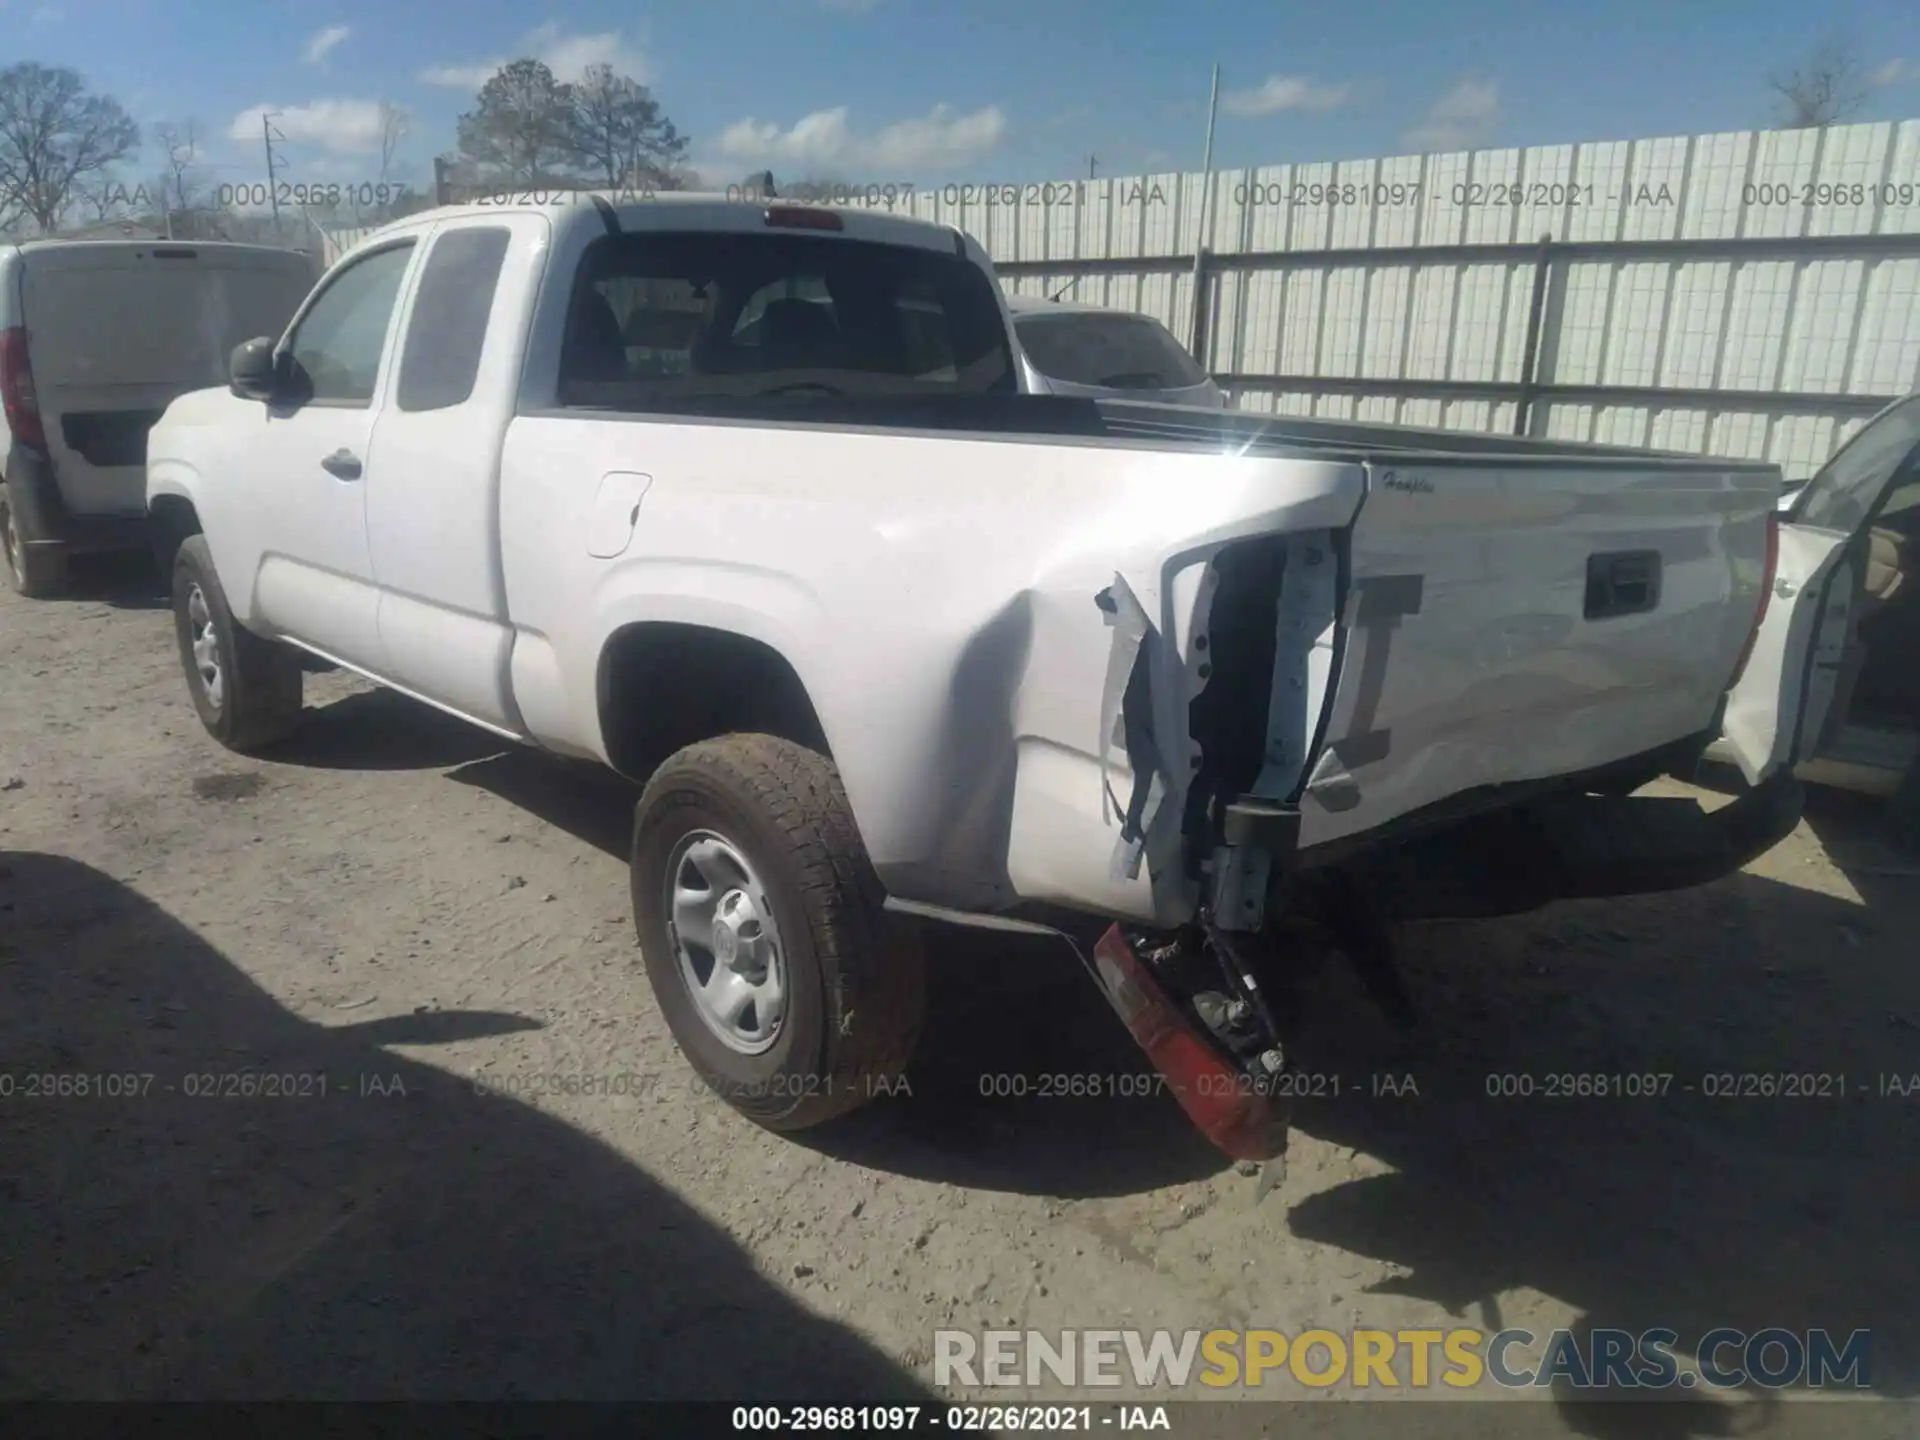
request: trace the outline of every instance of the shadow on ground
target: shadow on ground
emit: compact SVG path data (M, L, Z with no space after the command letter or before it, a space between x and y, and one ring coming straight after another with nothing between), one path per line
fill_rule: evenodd
M1920 838L1902 833L1892 800L1824 786L1805 786L1805 821L1834 865L1841 870L1871 911L1895 904L1902 895L1920 892ZM1730 797L1740 792L1744 783L1731 765L1703 765L1696 779L1701 786Z
M972 1188L1079 1199L1142 1193L1218 1174L1231 1163L1198 1132L1157 1080L1151 1066L1064 943L927 925L930 964L927 1021L908 1079L911 1099L873 1105L832 1127L794 1137L826 1154L873 1168ZM1090 1080L1104 1093L1084 1094Z
M478 1096L459 1078L380 1048L492 1034L533 1023L512 1015L427 1015L322 1027L291 1014L191 932L124 886L85 865L41 853L0 852L0 1063L8 1137L0 1158L0 1398L622 1398L876 1400L934 1403L915 1381L848 1330L815 1317L759 1276L744 1252L651 1177L579 1132L509 1100ZM116 1093L41 1096L35 1077L58 1073ZM244 1098L224 1088L240 1073L272 1078L289 1096Z
M1914 963L1920 894L1860 885L1868 905L1744 873L1697 892L1555 908L1514 922L1431 927L1407 933L1408 980L1424 1015L1415 1059L1390 1057L1385 1028L1348 995L1322 996L1327 1023L1302 1039L1304 1064L1348 1077L1343 1099L1304 1106L1298 1129L1385 1162L1393 1172L1333 1186L1292 1206L1291 1233L1404 1268L1378 1290L1421 1296L1486 1329L1526 1322L1527 1292L1540 1292L1583 1313L1582 1327L1673 1328L1686 1346L1712 1328L1873 1331L1871 1384L1883 1397L1920 1395L1920 1164L1920 1099L1883 1093L1920 1082L1920 976ZM1724 1434L1736 1419L1726 1406L1567 1404L1562 1416L1578 1432L1604 1437ZM1550 1076L1669 1076L1665 1098L1549 1098ZM1862 1434L1870 1412L1822 1410L1822 1435ZM1419 1096L1372 1098L1369 1076L1413 1076ZM1534 1096L1495 1097L1515 1076ZM1816 1076L1788 1096L1779 1075ZM1765 1419L1765 1406L1741 1411L1743 1426Z
M440 769L500 754L509 743L455 717L384 688L372 688L308 710L297 730L262 756L270 761L307 768L361 771Z
M118 609L135 610L165 610L171 606L171 597L151 555L143 551L69 556L68 563L68 587L55 601L104 603Z
M1077 1198L1135 1193L1218 1173L1228 1162L1194 1130L1172 1098L1156 1093L1150 1066L1063 942L929 924L922 928L929 959L928 1018L904 1094L877 1103L841 1122L792 1137L824 1153L892 1173L992 1190ZM598 768L516 749L450 770L450 778L484 789L624 862L638 788ZM1090 1076L1102 1077L1107 1095L1071 1093Z
M1436 1300L1476 1323L1500 1324L1501 1294L1536 1290L1578 1307L1595 1325L1669 1326L1692 1338L1715 1326L1875 1329L1875 1387L1892 1394L1920 1391L1920 1341L1910 1283L1920 1268L1920 1098L1880 1097L1882 1079L1920 1073L1919 886L1882 873L1869 811L1841 797L1812 796L1809 820L1865 903L1747 874L1680 894L1560 907L1510 921L1415 928L1404 937L1407 976L1425 1018L1410 1048L1336 967L1320 978L1314 1021L1298 1050L1306 1069L1345 1077L1344 1099L1301 1106L1302 1132L1385 1160L1397 1173L1336 1186L1294 1207L1294 1233L1407 1267L1396 1288ZM871 1168L978 1188L1078 1198L1139 1193L1220 1173L1227 1165L1169 1098L1046 1097L1055 1076L1101 1076L1110 1090L1139 1086L1147 1064L1065 947L1047 941L931 927L928 1020L906 1098L883 1102L795 1141ZM616 858L624 858L635 789L592 768L511 749L460 765L450 777L486 789ZM1549 1076L1582 1074L1667 1076L1665 1099L1547 1099ZM1704 1094L1780 1074L1845 1077L1845 1098ZM1373 1073L1415 1078L1419 1096L1370 1098ZM1534 1098L1489 1096L1489 1076L1529 1076ZM411 705L391 723L436 725Z

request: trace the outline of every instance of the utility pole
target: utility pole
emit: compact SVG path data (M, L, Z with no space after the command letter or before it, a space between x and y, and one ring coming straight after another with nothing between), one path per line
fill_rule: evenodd
M1097 178L1097 167L1098 159L1096 154L1090 154L1089 161L1088 178L1092 180Z
M272 112L262 112L263 141L265 146L269 195L275 234L277 238L281 232L280 217L277 199L277 168L274 144L276 140L285 143L285 137L274 130L271 124Z
M1193 311L1191 337L1194 358L1204 369L1204 319L1206 308L1204 260L1207 241L1210 237L1212 160L1219 89L1220 68L1217 63L1213 67L1212 82L1203 163L1201 212L1196 230L1196 243L1193 276Z

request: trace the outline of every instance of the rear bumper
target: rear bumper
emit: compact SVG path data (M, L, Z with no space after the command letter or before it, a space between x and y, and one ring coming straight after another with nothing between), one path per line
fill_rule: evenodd
M1470 918L1529 911L1559 900L1601 898L1692 888L1734 873L1784 839L1800 821L1804 795L1798 778L1784 770L1711 813L1689 797L1564 795L1488 815L1428 835L1409 845L1355 859L1347 867L1371 897L1398 918Z
M51 456L15 442L7 457L6 479L23 534L37 537L24 542L32 548L57 547L72 553L85 553L143 549L148 544L148 528L144 515L86 516L73 514L61 496Z

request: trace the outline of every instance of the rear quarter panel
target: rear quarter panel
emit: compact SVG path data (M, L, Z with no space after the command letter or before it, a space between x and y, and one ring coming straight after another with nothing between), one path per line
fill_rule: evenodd
M1042 768L1074 796L1049 825L1091 874L1032 883L1093 886L1121 912L1153 913L1147 883L1110 882L1104 870L1118 832L1102 823L1100 707L1112 634L1094 597L1120 573L1171 635L1209 549L1260 530L1343 524L1360 498L1359 467L1325 462L1211 455L1135 445L539 414L512 422L502 471L502 560L516 629L515 692L530 732L555 748L606 757L595 692L600 651L620 626L654 619L708 625L756 637L788 657L813 698L875 864L895 893L936 903L982 906L1015 898L1006 860L1018 774ZM602 477L618 470L648 477L632 541L618 558L589 558L589 514Z

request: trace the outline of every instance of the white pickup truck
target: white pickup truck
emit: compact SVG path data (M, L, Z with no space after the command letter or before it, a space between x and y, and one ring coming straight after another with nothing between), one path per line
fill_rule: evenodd
M179 645L194 706L215 738L243 752L272 746L300 720L305 651L520 742L601 762L645 784L631 839L632 903L650 981L685 1056L712 1085L761 1124L793 1130L847 1110L885 1089L913 1050L924 1001L915 914L1066 934L1195 1119L1230 1153L1268 1159L1284 1148L1285 1018L1273 998L1314 933L1376 972L1382 919L1527 909L1557 898L1689 885L1732 870L1792 828L1800 798L1770 723L1729 741L1751 753L1755 788L1719 811L1631 793L1713 742L1771 582L1779 475L1771 466L1505 439L1019 394L1005 305L981 247L953 229L881 214L678 195L619 207L600 198L440 209L382 229L330 270L285 331L235 351L230 386L177 399L149 438L149 506L171 566Z

